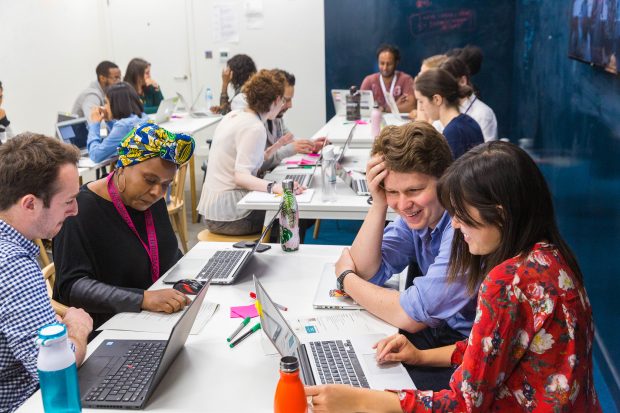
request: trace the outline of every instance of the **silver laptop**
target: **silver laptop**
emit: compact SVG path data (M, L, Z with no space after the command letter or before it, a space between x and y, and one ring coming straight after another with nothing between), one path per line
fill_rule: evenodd
M176 93L185 111L187 111L191 117L201 118L202 117L217 116L209 112L209 108L207 108L207 112L197 109L196 105L197 105L198 101L201 97L204 88L201 88L199 93L198 93L191 106L188 105L188 102L181 93L178 92Z
M143 408L185 343L200 309L208 288L208 281L180 317L171 331L168 340L132 340L116 339L103 341L78 370L81 403L83 407L119 409L139 409Z
M87 156L88 153L87 148L87 141L89 129L88 128L88 122L86 118L77 118L56 123L56 132L58 137L63 141L79 148L82 156Z
M228 248L216 251L214 255L204 264L204 259L183 259L166 275L163 281L166 284L173 284L181 279L194 278L200 281L210 279L212 284L231 284L242 274L243 270L251 260L252 256L256 253L260 246L262 241L273 225L274 221L279 217L279 209L266 227L265 227L258 240L245 244L252 249L244 248ZM196 274L196 264L203 266Z
M336 115L346 115L346 97L350 94L349 90L345 89L332 89L331 94ZM373 94L371 90L360 90L360 113L363 118L370 117L370 115L374 105L374 98Z
M376 342L386 336L381 334L367 334L351 337L321 337L321 340L300 340L289 325L256 277L254 277L255 289L260 309L261 328L276 348L281 356L295 356L299 361L301 376L304 384L309 385L335 383L380 390L391 389L415 389L414 385L404 366L400 363L394 363L379 365L375 360L375 351L372 347Z
M337 285L335 271L335 264L328 263L324 266L313 302L313 307L317 309L330 309L353 310L363 309L363 307L358 304L350 297L343 292L337 289Z
M286 179L292 179L300 185L310 189L318 165L321 163L322 157L322 153L315 164L300 168L299 167L288 169L281 169L277 171L266 174L264 179L280 182Z
M172 98L164 99L160 104L156 113L154 116L154 120L157 124L161 123L166 122L170 119L175 109L177 103L179 99L177 96Z

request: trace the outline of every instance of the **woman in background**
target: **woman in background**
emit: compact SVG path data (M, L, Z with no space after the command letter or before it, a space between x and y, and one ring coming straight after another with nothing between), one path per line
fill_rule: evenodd
M125 82L121 82L110 86L105 90L105 105L101 107L93 107L90 115L89 130L87 142L88 153L91 160L97 163L116 155L118 146L125 137L136 125L148 121L148 117L143 112L142 103L135 90L131 85ZM106 122L107 137L101 135L102 121Z
M145 60L140 58L134 58L129 63L123 80L133 86L140 98L144 107L144 112L148 114L156 113L160 103L164 98L159 86L155 80L151 78L151 64Z
M242 110L236 110L229 113L221 120L215 131L209 154L209 162L198 208L199 213L205 217L207 228L214 233L228 235L244 235L259 232L263 224L265 211L239 209L236 204L250 191L257 191L282 194L282 184L259 178L257 174L265 159L265 150L267 139L265 121L275 119L285 105L284 94L285 86L279 77L269 70L262 70L250 78L243 87L242 91L246 95L248 107Z
M3 140L5 140L12 137L12 132L10 126L9 128L10 122L7 117L5 110L1 107L3 102L3 94L4 94L2 82L0 82L0 134L4 134Z
M445 126L443 132L452 151L454 159L457 159L472 147L484 142L481 129L477 122L469 116L459 112L460 99L469 95L472 89L467 86L461 85L448 71L441 69L430 69L418 75L415 84L415 96L429 121L439 120Z
M255 64L251 57L244 54L237 54L228 60L227 64L222 73L222 86L220 98L220 105L210 108L213 113L219 113L224 115L233 110L246 109L247 103L245 95L242 91L242 87L251 76L256 73L257 69ZM228 94L228 86L232 84L233 94L232 99Z
M385 412L528 412L601 413L593 379L592 348L594 337L592 312L579 266L574 255L559 233L555 218L551 194L541 172L527 153L511 143L493 141L474 148L457 160L440 179L437 191L442 204L450 214L455 231L447 275L454 281L463 276L470 291L478 290L477 313L469 339L443 348L419 350L401 335L394 335L376 343L378 363L395 361L424 366L458 366L450 381L450 389L435 392L422 389L385 392L335 385L306 387L306 394L312 397L315 412L352 412L362 411Z

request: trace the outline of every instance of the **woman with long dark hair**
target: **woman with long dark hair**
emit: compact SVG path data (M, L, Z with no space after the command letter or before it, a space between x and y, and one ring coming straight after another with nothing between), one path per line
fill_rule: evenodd
M158 83L151 77L151 63L141 58L134 58L129 63L126 70L125 75L123 80L133 86L141 100L144 107L144 112L148 114L156 113L160 103L164 98Z
M415 84L415 96L428 121L433 122L439 120L444 127L443 133L453 153L453 158L457 159L469 149L484 142L482 131L477 122L469 116L459 112L460 99L467 97L471 92L471 88L466 85L460 85L457 80L447 71L442 69L430 69L418 75Z
M89 157L95 162L100 162L117 154L117 146L135 126L148 120L148 117L144 114L142 102L133 87L125 82L119 82L105 89L105 105L93 107L90 117L87 145ZM106 121L108 133L108 137L101 136L101 120Z
M469 339L450 346L427 350L418 350L401 335L394 335L377 343L378 363L398 361L421 366L458 366L450 381L450 389L441 391L405 390L393 393L374 391L338 385L308 387L305 392L311 396L316 412L376 411L433 412L541 411L566 412L601 412L592 377L592 350L594 328L591 309L577 260L559 232L555 218L551 195L542 174L528 154L510 143L494 141L473 148L454 163L439 181L437 190L442 204L451 216L455 231L449 265L449 276L453 281L464 277L470 292L478 291L477 313Z

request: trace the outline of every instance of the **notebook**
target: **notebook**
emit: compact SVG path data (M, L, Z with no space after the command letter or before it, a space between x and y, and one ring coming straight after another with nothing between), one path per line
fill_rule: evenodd
M315 295L313 302L313 307L319 309L331 309L352 310L363 309L363 307L358 304L351 298L341 291L337 289L337 285L335 271L335 264L327 263L323 268L321 276Z
M262 330L277 349L281 356L295 356L299 361L301 377L304 384L308 385L336 383L380 390L391 389L414 389L415 387L408 373L401 363L392 363L379 365L375 360L375 350L371 347L385 336L381 334L366 334L355 336L332 336L322 335L319 341L312 338L304 338L302 342L289 325L260 282L254 277L255 288Z
M173 327L168 340L105 340L99 346L78 370L80 392L82 407L138 409L143 408L170 366L183 347L205 297L209 284L208 279L203 287Z

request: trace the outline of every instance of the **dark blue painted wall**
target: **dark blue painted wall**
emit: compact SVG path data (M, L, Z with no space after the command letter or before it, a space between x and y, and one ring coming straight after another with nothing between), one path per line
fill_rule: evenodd
M442 53L451 48L472 44L480 45L485 52L483 69L474 79L482 94L482 99L494 109L498 120L500 136L508 136L511 112L510 92L511 88L514 35L514 0L496 0L491 3L485 0L325 0L326 85L327 109L328 120L334 113L329 90L347 88L352 85L360 85L365 76L378 71L377 67L376 50L381 43L393 43L400 48L402 57L399 69L414 76L418 73L422 59L435 54Z
M620 78L586 64L568 58L570 1L517 0L514 56L515 64L513 98L513 136L533 138L543 161L541 165L554 194L558 219L562 232L580 260L594 312L597 329L602 342L609 352L610 358L599 364L620 369L620 271L618 264L620 260ZM606 375L612 391L614 386Z

